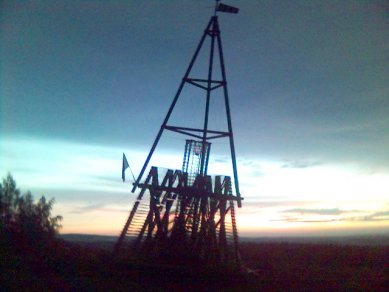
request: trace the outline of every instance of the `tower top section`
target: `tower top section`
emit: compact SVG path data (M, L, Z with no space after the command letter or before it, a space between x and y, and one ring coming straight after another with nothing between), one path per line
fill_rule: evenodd
M145 171L164 131L169 131L196 139L194 143L199 152L197 156L195 155L198 166L198 174L202 176L207 176L210 147L210 142L222 138L228 138L231 157L233 177L233 184L235 188L235 194L237 198L238 207L241 207L241 197L239 187L234 141L233 134L226 73L222 47L218 18L215 14L211 18L203 34L170 106L139 175L134 184L132 191L133 193L140 184ZM196 98L196 105L197 111L195 115L193 108L178 108L194 121L196 126L188 126L183 124L184 120L174 121L170 119L183 90L184 86L195 86L197 91L195 95L190 95L189 98ZM192 72L193 67L197 60L201 49L208 52L208 72L203 76L198 76L196 72ZM213 125L211 121L211 116L224 112L226 116L225 124L223 126L219 125ZM217 2L216 11L231 13L237 13L239 9L222 4ZM219 97L220 103L211 103L211 95ZM204 50L204 43L207 38L210 42L210 48ZM217 89L220 93L216 94ZM201 99L197 97L204 97Z

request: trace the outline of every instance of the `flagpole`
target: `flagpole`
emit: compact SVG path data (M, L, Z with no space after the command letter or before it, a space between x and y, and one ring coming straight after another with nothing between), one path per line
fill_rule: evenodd
M135 183L135 179L136 180L131 168L124 153L123 153L122 170L122 178L124 183L125 179L125 171L128 167L130 171L134 181Z
M133 178L134 183L136 180L135 176L134 175L130 166L129 165L129 169Z
M221 0L216 0L215 8L214 12L214 16L218 15L217 14L217 8L219 4L219 1Z

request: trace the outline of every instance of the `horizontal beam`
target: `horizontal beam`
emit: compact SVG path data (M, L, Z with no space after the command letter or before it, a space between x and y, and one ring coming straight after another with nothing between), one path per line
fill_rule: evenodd
M205 196L220 199L235 200L233 201L243 200L243 198L239 198L236 196L232 195L228 195L218 194L211 192L195 188L196 187L187 187L179 186L175 187L163 186L158 186L150 184L144 184L142 183L138 185L141 189L146 189L159 192L163 192L164 191L170 193L175 193L177 194L198 197L203 197Z
M209 83L207 82L219 84L223 85L224 83L223 81L215 80L202 79L196 78L186 78L185 81L188 82L200 82Z
M191 80L188 80L187 82L195 86L205 90L208 90L208 88Z
M208 137L207 136L207 140L215 139L219 138L228 137L229 135L229 133L224 133L226 134L222 134Z
M173 129L169 129L167 130L171 130L171 131L186 135L196 138L201 139L202 137L202 136L194 134L181 130L172 128Z
M204 129L194 128L185 127L169 126L165 126L164 128L168 130L174 131L178 130L185 131L195 132L204 133ZM208 130L206 131L207 133L223 135L229 136L229 132L220 131L212 130Z
M208 90L211 91L215 89L219 88L225 85L225 82L221 81L213 80L202 79L186 78L185 81L195 86L208 91ZM209 88L206 86L199 83L200 82L207 83L207 85L211 83L216 84L216 85Z

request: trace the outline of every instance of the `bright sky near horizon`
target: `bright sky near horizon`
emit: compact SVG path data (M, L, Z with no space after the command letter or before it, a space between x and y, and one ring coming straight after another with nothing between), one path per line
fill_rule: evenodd
M219 15L226 65L241 191L245 199L237 217L239 231L242 236L272 236L388 233L389 225L389 42L388 1L231 1L225 3L241 8L238 15ZM37 197L43 194L56 199L55 212L64 216L62 233L118 234L125 223L134 199L128 183L121 183L121 165L122 151L126 154L134 173L139 172L196 46L212 13L213 1L173 1L2 1L0 9L0 174L3 178L10 171L23 192L29 190ZM172 134L163 136L152 165L181 168L184 142ZM225 147L226 140L212 148L210 173L223 174L230 165ZM172 119L190 123L190 116L197 116L198 101L190 98ZM218 116L211 122L224 125ZM189 90L182 93L193 98L194 93Z

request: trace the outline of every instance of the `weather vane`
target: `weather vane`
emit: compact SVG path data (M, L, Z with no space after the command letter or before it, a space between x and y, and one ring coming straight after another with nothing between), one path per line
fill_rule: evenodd
M216 0L215 11L215 15L216 17L217 12L223 12L237 14L239 12L239 8L234 7L232 6L226 5L222 3L218 3L220 2L220 0Z

